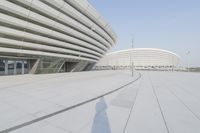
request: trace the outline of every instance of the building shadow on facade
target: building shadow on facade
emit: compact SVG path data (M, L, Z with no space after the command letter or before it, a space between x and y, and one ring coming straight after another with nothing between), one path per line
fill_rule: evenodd
M111 133L111 130L109 122L106 111L107 107L106 103L105 102L104 98L101 98L99 102L96 105L96 113L94 118L92 127L91 132L92 133Z

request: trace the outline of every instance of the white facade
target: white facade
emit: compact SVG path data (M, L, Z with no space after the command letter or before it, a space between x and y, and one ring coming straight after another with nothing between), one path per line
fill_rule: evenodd
M146 48L137 48L133 49L123 50L111 53L108 54L101 59L96 66L97 67L130 67L131 65L132 60L133 60L134 66L137 68L150 68L154 67L161 68L174 67L178 65L180 61L180 57L176 54L169 51L164 50L160 49Z
M98 61L116 42L116 36L115 34L109 25L86 0L18 0L1 0L0 5L0 59L15 59L13 58L22 59L36 59L41 61L41 57L55 58L55 60L63 59L63 61L59 64L63 64L65 61L76 62L85 62L82 64L94 63ZM2 60L2 64L6 64Z

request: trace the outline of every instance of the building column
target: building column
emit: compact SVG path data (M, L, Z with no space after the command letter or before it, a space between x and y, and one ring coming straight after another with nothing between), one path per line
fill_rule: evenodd
M14 75L18 74L17 73L17 64L15 60L14 62Z
M8 60L5 60L5 75L8 75Z
M24 74L24 61L22 61L22 74Z
M30 59L30 67L29 74L35 74L37 69L38 69L38 67L40 64L40 57L39 59L32 61Z
M28 73L30 73L31 69L31 62L29 58L28 63Z
M64 64L64 74L67 70L66 69L66 61Z

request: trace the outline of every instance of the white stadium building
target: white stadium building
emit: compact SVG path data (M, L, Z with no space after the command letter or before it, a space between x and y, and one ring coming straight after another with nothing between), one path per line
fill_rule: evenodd
M123 50L115 52L110 53L105 56L96 64L95 69L124 69L128 68L129 69L132 65L136 68L134 69L155 69L159 70L160 69L164 70L174 68L178 65L180 61L180 57L176 54L172 52L160 49L148 48L134 48L136 49L131 49Z
M30 73L48 73L67 72L87 70L91 69L94 65L116 42L116 36L112 29L99 13L91 6L87 0L1 0L0 5L0 75L8 75Z

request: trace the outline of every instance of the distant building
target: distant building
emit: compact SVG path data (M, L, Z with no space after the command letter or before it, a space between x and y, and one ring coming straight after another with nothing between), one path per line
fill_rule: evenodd
M89 3L87 0L1 0L0 5L0 75L34 73L46 73L69 72L87 70L91 69L96 62L116 43L116 36L115 34L107 22L97 12Z
M174 68L178 65L180 61L180 57L176 54L172 52L160 49L148 48L134 48L136 49L131 49L123 50L115 52L110 53L103 57L96 65L95 69L129 69L132 65L132 61L135 68L136 69L153 69L164 70Z

